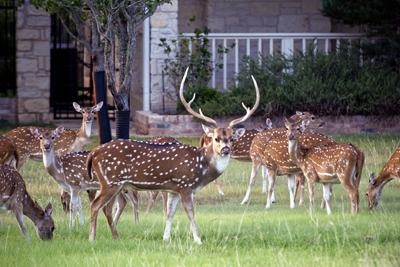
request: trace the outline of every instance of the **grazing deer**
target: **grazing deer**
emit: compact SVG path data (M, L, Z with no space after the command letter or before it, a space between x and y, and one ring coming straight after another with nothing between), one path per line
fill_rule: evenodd
M65 127L60 126L54 130L48 130L40 131L34 127L30 127L31 134L40 141L40 148L42 149L43 161L45 168L49 175L51 175L63 190L71 193L70 200L70 227L73 227L75 211L78 211L80 223L84 224L81 208L80 194L84 191L91 190L100 190L100 185L95 176L94 179L90 179L86 167L86 161L90 151L71 152L61 156L58 156L55 151L55 146L57 139L61 137ZM115 223L117 223L119 216L125 206L126 202L121 204L121 210L115 215ZM134 203L135 221L138 222L137 203ZM128 200L133 202L133 201L137 200L137 197L133 199Z
M269 208L271 204L275 201L274 194L274 186L276 175L289 175L288 184L291 199L290 206L294 207L294 174L298 180L305 179L301 177L301 170L294 165L290 160L287 150L287 141L285 137L286 133L286 128L277 128L275 129L265 129L254 138L250 147L250 157L252 161L252 170L249 185L245 196L241 203L242 204L246 204L249 199L252 187L254 186L259 170L260 166L266 169L269 185L266 208ZM296 114L291 117L292 120L300 122L306 120L310 121L310 128L319 128L324 127L325 122L317 118L313 113L296 111ZM304 196L304 191L301 191L300 198L300 204L303 200ZM317 139L327 139L320 134L321 138L318 135L313 137ZM274 153L272 157L268 154ZM281 137L281 139L277 140L274 139ZM329 142L333 141L331 138ZM270 140L275 140L271 142Z
M81 108L80 105L74 102L73 105L76 111L81 113L83 116L82 125L80 129L76 130L65 130L60 138L58 138L55 144L55 152L60 155L75 151L82 151L86 145L90 143L91 127L95 113L101 109L103 101L92 107ZM42 150L40 149L39 142L31 133L29 126L23 126L12 130L4 135L14 143L17 149L19 155L19 159L17 167L17 171L21 169L29 159L37 161L42 161ZM41 131L49 130L51 129L36 127Z
M312 212L314 197L315 183L322 183L324 192L323 196L326 203L327 214L331 214L330 205L330 183L341 183L351 200L351 212L356 213L359 209L359 194L358 189L361 177L362 170L364 162L364 158L360 159L359 154L360 150L350 143L339 143L327 145L323 145L310 148L306 148L301 144L300 137L302 135L303 129L307 127L309 121L304 121L300 123L290 123L287 119L285 125L287 129L288 148L290 157L293 163L298 166L303 172L308 181L310 200L310 204L309 211Z
M372 209L376 208L380 200L384 186L390 181L396 177L400 182L400 147L396 149L396 150L388 161L382 169L377 178L373 172L369 179L369 184L367 189L366 194L368 198L368 209Z
M19 226L25 237L29 241L30 239L25 227L24 215L28 217L34 224L37 233L40 239L45 240L51 240L53 236L53 232L55 229L53 219L51 218L52 206L49 202L44 211L35 201L34 203L26 189L25 183L17 170L8 165L0 164L0 208L13 211L17 219Z
M117 194L122 190L129 188L140 190L156 190L168 192L167 220L163 240L168 241L170 237L170 231L173 217L180 198L189 219L195 243L202 244L197 229L194 216L193 195L199 190L222 174L229 162L231 148L234 141L244 134L245 130L241 129L234 130L233 127L243 122L252 115L258 106L260 97L257 85L253 77L256 93L256 103L251 110L242 104L246 111L246 115L230 122L228 128L219 128L216 121L208 117L204 116L202 112L196 113L190 106L194 100L195 95L188 104L183 97L183 88L188 69L186 71L180 86L180 98L188 112L197 118L201 119L214 126L214 129L203 125L203 129L213 141L210 145L200 148L177 143L167 144L158 144L129 140L115 140L94 149L90 154L87 163L89 175L94 170L101 184L101 189L100 193L91 204L91 221L89 239L91 241L95 240L98 211L104 206ZM108 214L107 220L114 238L118 238L118 234L114 223Z
M13 163L13 167L16 169L19 161L19 154L16 147L13 142L11 142L8 138L4 136L0 136L0 163L10 165Z

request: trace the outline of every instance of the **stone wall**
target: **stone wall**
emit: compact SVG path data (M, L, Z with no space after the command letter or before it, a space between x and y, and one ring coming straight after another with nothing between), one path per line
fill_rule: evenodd
M137 133L152 136L199 136L203 134L202 125L203 121L197 119L190 115L161 115L151 112L137 111L135 115L135 126ZM323 116L319 117L326 122L326 126L316 131L327 135L349 134L370 133L400 133L400 118L396 116L386 118L382 118L369 116ZM254 129L255 122L265 127L265 118L253 116L240 126L249 129ZM284 117L272 117L273 128L284 127ZM238 117L229 118L215 119L220 127L227 127L230 121Z
M18 99L16 98L0 98L0 122L5 122L16 123L17 121L17 103Z
M49 15L43 11L37 9L27 1L17 9L16 41L17 45L17 50L16 54L17 58L16 66L17 72L18 117L19 123L36 122L41 122L45 123L49 122L49 117L50 107L49 103L50 91L50 31L51 19Z

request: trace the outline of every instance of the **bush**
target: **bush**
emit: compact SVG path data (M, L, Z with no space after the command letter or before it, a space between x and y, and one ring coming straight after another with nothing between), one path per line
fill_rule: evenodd
M314 52L314 48L310 46L305 53L298 52L297 56L289 57L281 55L262 57L260 62L248 57L243 58L237 78L238 86L231 89L229 93L219 95L202 106L202 111L210 116L237 115L243 113L242 102L249 106L253 105L255 101L254 86L250 76L253 75L259 86L261 99L260 104L255 114L268 116L277 115L292 115L296 110L309 111L319 115L394 115L400 107L400 78L398 73L391 68L389 64L373 62L364 62L360 65L360 55L357 50L351 51L343 49L337 54L318 52Z

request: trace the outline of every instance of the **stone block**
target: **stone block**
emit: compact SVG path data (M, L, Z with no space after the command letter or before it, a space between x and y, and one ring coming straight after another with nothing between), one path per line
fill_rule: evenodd
M50 109L49 104L49 100L47 99L26 99L23 104L25 108L28 113L49 113Z
M50 77L46 76L38 77L30 76L25 78L25 84L29 87L33 87L42 90L50 90Z
M306 15L281 15L283 16L279 16L278 28L278 32L285 32L289 33L298 32L308 32L309 26L309 17Z
M20 41L18 42L17 43L17 51L31 51L32 47L32 42L30 41Z
M50 16L30 16L26 18L26 25L31 26L45 27L50 25L51 24L51 20Z
M34 58L18 58L17 60L16 69L17 67L17 72L23 73L26 72L36 72L38 69L38 60Z
M40 39L40 30L36 29L21 29L16 32L16 39L19 40L27 40L31 39L36 40Z
M305 14L316 13L320 13L320 11L322 8L322 6L320 0L302 0L302 13Z
M331 23L329 18L320 17L322 18L315 19L311 18L310 21L310 28L311 32L319 33L323 33L330 32L331 28Z
M263 15L261 16L275 15L279 14L280 4L281 3L275 2L271 2L267 3L263 1L264 2L255 2L250 4L251 6L251 14L254 15Z
M45 42L41 41L37 41L33 42L33 51L32 49L33 55L38 56L49 56L50 54L50 42L48 41Z
M158 28L163 28L167 27L168 23L168 15L163 13L156 13L152 16L151 17L151 21L150 23L151 27Z

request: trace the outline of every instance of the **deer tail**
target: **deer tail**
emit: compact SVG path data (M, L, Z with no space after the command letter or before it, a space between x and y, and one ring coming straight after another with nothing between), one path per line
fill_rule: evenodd
M88 172L89 178L92 182L93 179L92 174L92 165L93 151L90 153L89 153L86 163L87 170Z

